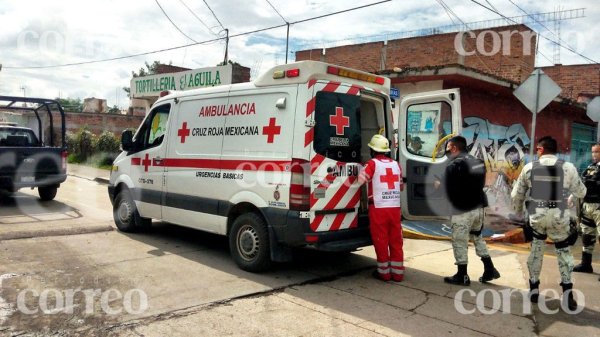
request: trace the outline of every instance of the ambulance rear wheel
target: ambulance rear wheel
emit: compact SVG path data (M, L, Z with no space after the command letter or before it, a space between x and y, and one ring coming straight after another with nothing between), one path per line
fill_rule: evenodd
M118 229L123 232L135 232L145 227L149 227L151 223L151 219L141 217L137 209L134 201L127 189L124 189L119 192L115 198L115 201L113 205L113 215L114 221Z
M267 227L263 219L258 215L254 213L247 213L239 216L233 223L229 237L230 252L237 265L243 270L251 272L258 272L267 270L271 266L269 238Z

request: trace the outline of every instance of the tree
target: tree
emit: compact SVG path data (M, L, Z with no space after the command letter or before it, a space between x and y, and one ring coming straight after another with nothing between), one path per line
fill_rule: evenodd
M82 112L83 108L83 103L80 98L73 99L71 98L56 98L56 99L61 105L65 111L76 112Z
M138 72L132 71L132 77L137 78L135 77L139 77L146 76L156 74L157 72L158 67L163 64L159 61L154 61L152 64L148 64L148 62L144 62L146 67L146 69L142 68L140 68ZM128 97L132 97L130 95L130 88L128 87L123 87L122 89L126 92ZM170 60L168 65L172 65L172 60L171 62Z
M108 109L108 113L111 114L119 114L120 112L120 108L116 105L114 105L114 106Z
M138 73L132 71L132 77L138 77L156 74L157 72L158 67L163 64L159 61L154 61L151 65L146 62L145 63L147 70L142 67L143 68L140 68ZM172 65L172 61L170 61L168 65Z
M241 66L239 63L231 60L228 60L227 63L223 62L218 63L217 66L221 66L229 64Z

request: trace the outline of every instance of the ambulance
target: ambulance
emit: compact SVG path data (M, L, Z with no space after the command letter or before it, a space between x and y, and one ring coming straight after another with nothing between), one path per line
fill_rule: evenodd
M157 100L136 132L124 131L121 141L123 151L114 161L108 189L116 225L120 231L132 232L149 225L153 219L227 236L232 258L241 269L253 272L265 271L274 262L290 261L292 248L305 247L334 252L349 252L371 244L368 221L366 191L357 184L361 163L371 158L367 143L375 133L395 140L395 123L392 114L389 78L343 67L312 61L304 61L275 67L251 82L167 93ZM443 111L441 104L416 100L416 106L431 111ZM430 159L414 156L416 160L431 166ZM430 99L450 100L446 92ZM393 150L394 159L408 148ZM443 121L439 120L433 124L443 126ZM399 143L407 140L398 136Z

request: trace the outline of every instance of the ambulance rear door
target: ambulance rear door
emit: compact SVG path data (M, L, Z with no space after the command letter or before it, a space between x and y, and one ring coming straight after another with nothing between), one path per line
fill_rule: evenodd
M398 135L399 156L406 182L401 201L403 218L411 220L420 219L443 219L447 213L448 206L442 184L440 188L435 188L434 181L442 176L448 160L445 151L446 142L451 134L459 134L461 130L461 117L459 89L449 89L408 95L402 99L400 106Z
M311 169L310 182L310 224L311 230L318 233L356 229L368 226L368 221L359 221L359 217L363 212L366 216L366 209L361 209L361 193L365 194L356 182L363 162L370 159L368 143L372 134L381 133L390 138L392 127L385 124L389 121L385 114L391 116L387 96L360 86L340 84L339 82L317 81L313 87L312 98L307 107L308 122L313 124L310 132L307 136L306 145L310 147L310 165Z

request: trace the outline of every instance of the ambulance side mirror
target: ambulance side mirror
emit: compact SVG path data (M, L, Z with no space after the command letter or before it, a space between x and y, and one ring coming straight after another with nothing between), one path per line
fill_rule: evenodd
M133 150L134 146L133 139L133 132L130 130L124 130L121 136L121 147L123 151L128 151L126 152Z

